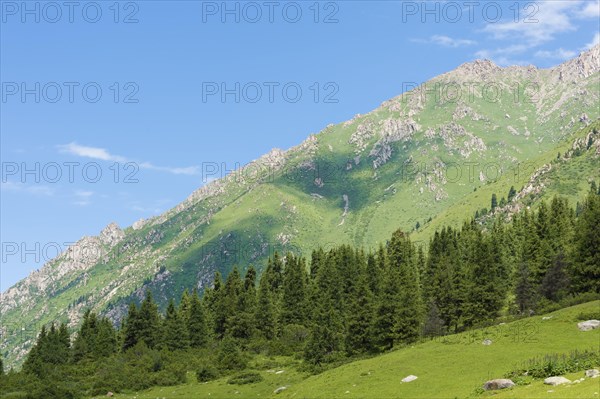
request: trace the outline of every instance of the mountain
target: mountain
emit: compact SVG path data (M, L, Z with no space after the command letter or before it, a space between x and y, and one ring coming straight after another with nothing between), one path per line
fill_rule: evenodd
M346 243L369 249L384 241L400 226L425 246L432 232L443 225L460 223L480 208L489 208L491 195L505 196L511 186L517 187L517 202L495 210L510 215L513 207L534 206L539 199L558 193L575 199L587 189L587 180L599 178L600 140L588 140L598 136L600 109L600 45L552 69L538 69L532 66L500 68L489 61L479 60L465 64L385 103L371 112L337 125L331 125L287 151L276 149L223 178L208 183L176 207L157 217L140 221L124 230L112 222L96 237L84 237L64 253L2 294L0 299L1 329L0 349L10 365L20 364L41 324L59 320L75 327L88 307L119 322L131 300L138 301L149 288L163 308L170 297L178 297L185 288L209 286L216 270L226 274L236 265L245 270L252 263L260 270L269 254L292 251L308 257L314 248Z

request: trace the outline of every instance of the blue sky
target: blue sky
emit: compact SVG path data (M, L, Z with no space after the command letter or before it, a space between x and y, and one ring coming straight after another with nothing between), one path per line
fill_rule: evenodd
M178 204L205 182L207 165L220 164L218 175L259 157L274 147L287 149L331 123L337 123L372 110L413 83L420 83L476 58L488 58L501 65L522 64L550 67L572 57L599 41L599 1L513 2L444 2L354 1L332 2L228 2L226 11L222 2L172 1L104 2L76 2L72 9L60 2L0 2L1 157L2 161L0 290L4 290L43 264L46 259L84 235L95 235L112 220L124 227L141 218L155 216Z

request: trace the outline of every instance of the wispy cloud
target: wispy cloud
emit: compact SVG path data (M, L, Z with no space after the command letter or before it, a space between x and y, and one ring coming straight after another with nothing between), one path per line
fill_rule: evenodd
M582 7L575 13L578 18L591 19L600 19L600 0L591 0L593 1L588 1L584 3Z
M199 166L183 167L170 167L158 166L146 161L138 163L123 156L113 154L103 148L80 145L74 142L71 143L57 146L60 152L82 157L105 161L126 163L131 162L135 163L142 169L164 172L176 175L197 175L201 172Z
M520 19L499 23L488 23L482 31L491 34L494 39L517 39L530 46L536 46L553 40L557 34L575 30L576 29L572 22L572 13L579 10L580 1L551 1L547 2L542 2L530 3L536 8L527 13L523 12Z
M448 36L442 35L434 35L427 39L413 39L410 41L417 43L425 43L438 45L446 47L456 48L460 47L474 45L478 43L472 40L466 39L458 39L452 38Z
M72 203L79 206L87 206L91 204L91 199L94 194L94 191L76 190L74 194L75 194L76 200Z
M528 3L526 8L521 10L519 19L496 23L488 23L482 31L489 35L491 39L499 41L515 41L520 44L490 49L482 49L477 52L475 56L492 59L497 63L502 65L515 64L527 64L531 61L518 61L522 57L533 56L537 58L564 60L571 58L577 54L577 50L560 48L551 50L545 49L538 49L543 45L547 45L556 39L559 35L578 30L578 20L600 18L600 0L577 0L561 1L554 1L534 2ZM598 39L597 34L593 42L586 45L585 50L591 48Z
M588 50L597 45L600 44L600 32L596 32L595 36L594 37L591 42L585 45L584 50Z
M106 161L121 162L127 162L127 158L116 155L111 154L104 148L85 146L73 142L65 145L59 145L58 147L61 152L83 157L100 160Z

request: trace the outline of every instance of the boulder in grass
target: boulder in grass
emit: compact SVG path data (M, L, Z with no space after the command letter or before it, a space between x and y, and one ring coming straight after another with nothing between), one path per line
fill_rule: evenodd
M555 386L565 384L571 383L572 382L568 379L564 377L560 376L556 376L552 377L549 377L544 380L544 384L549 385Z
M483 345L488 346L492 344L492 340L488 339L485 339L482 343Z
M585 375L588 378L595 378L600 376L600 370L594 369L589 369L591 370L586 370Z
M589 331L600 327L600 320L589 320L582 322L578 323L578 327L580 331Z
M402 378L402 382L406 383L414 381L414 380L418 379L418 377L413 375L410 375L408 376L403 379Z
M275 394L279 394L287 389L287 387L283 386L278 388L274 391Z
M514 382L512 380L508 379L495 379L486 382L483 387L483 389L487 391L492 390L497 390L510 388L515 386Z

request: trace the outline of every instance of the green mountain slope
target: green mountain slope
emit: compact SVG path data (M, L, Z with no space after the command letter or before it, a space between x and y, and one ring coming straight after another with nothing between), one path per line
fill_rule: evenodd
M557 387L544 386L539 380L529 381L531 385L518 386L506 392L480 393L478 389L489 379L501 378L507 373L519 368L529 359L555 353L568 353L574 350L596 349L600 335L599 329L581 333L577 328L578 314L598 311L600 302L596 301L560 310L547 315L542 315L510 323L443 337L372 358L353 362L314 376L297 371L294 364L280 359L264 359L263 363L257 362L255 369L264 377L264 381L255 384L238 386L227 384L227 378L201 384L196 382L193 374L189 374L190 382L185 385L155 388L148 391L117 397L145 399L163 397L171 399L182 398L229 398L237 396L245 398L258 397L304 398L431 398L502 397L534 398L549 397L547 391L551 389L555 391L555 396L562 398L592 398L599 390L598 379L588 379L581 384ZM414 374L419 378L411 383L402 383L401 379ZM583 377L583 371L567 376L576 379ZM283 386L288 388L277 396L273 391ZM487 338L493 340L490 346L482 345L482 341ZM273 369L285 371L279 374L274 374Z
M139 300L148 288L164 308L168 297L178 297L185 288L208 286L216 270L226 274L235 264L244 269L251 263L261 270L266 258L274 252L292 251L308 256L315 247L346 243L370 248L387 239L398 226L411 232L418 221L423 227L414 237L425 242L438 225L458 223L488 203L493 191L504 196L510 186L524 187L523 198L529 194L529 180L541 168L592 130L600 116L600 45L555 68L516 67L500 68L488 61L476 61L461 66L383 104L374 111L326 129L287 151L275 150L222 179L216 180L197 190L179 206L158 217L139 222L123 230L112 223L97 237L86 237L63 254L2 294L0 299L1 335L0 349L10 365L20 363L40 325L60 319L73 327L79 323L84 309L91 308L120 321L130 300ZM585 154L560 161L562 166L552 171L544 190L535 188L537 198L566 190L574 198L584 191L585 180L598 177L598 154L596 146L582 150Z

